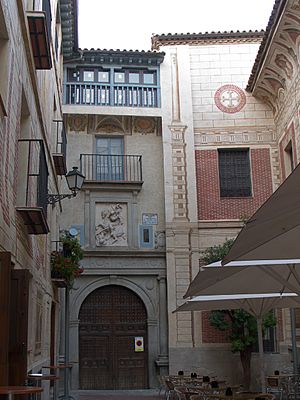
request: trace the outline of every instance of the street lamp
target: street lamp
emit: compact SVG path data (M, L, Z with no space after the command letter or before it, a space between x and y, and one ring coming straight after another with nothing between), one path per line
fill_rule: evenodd
M81 190L83 183L85 179L85 176L79 172L78 167L73 167L73 170L69 171L65 176L67 181L68 186L71 192L70 194L48 194L47 197L47 203L49 204L53 204L65 198L71 198L76 196L79 190Z

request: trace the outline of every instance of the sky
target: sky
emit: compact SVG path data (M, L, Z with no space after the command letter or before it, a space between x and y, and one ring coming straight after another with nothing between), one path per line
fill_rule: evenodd
M102 0L79 0L79 47L86 48L140 50L151 50L151 34L184 33L194 33L231 30L260 30L266 28L275 0L149 0L113 0L106 2Z

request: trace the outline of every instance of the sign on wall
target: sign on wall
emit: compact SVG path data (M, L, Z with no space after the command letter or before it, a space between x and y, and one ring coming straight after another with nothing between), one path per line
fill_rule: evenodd
M158 215L153 213L143 213L142 216L142 224L145 225L157 225L158 223Z
M135 352L143 352L144 350L144 341L143 337L135 337Z

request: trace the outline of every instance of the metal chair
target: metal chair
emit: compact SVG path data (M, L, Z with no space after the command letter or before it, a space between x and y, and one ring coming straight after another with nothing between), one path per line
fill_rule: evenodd
M266 380L266 389L267 393L274 395L277 397L278 395L279 400L282 400L283 398L283 387L281 386L279 377L267 377Z

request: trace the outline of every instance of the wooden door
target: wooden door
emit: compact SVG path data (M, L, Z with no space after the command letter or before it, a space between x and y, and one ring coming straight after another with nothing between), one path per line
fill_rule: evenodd
M9 385L23 385L27 375L27 354L28 332L28 306L29 282L31 275L28 270L11 270L11 285L10 308L10 327L9 350Z
M85 390L114 389L142 389L148 387L147 348L147 314L142 300L129 289L119 286L110 285L96 290L88 296L82 305L79 316L79 348L80 370L80 388ZM144 337L144 351L135 352L135 337Z
M10 311L9 307L10 303L10 286L11 264L11 254L8 252L0 252L0 344L0 386L4 386L8 385L9 357L8 359L9 336L9 331Z

